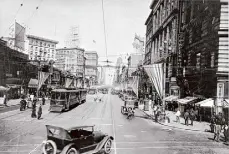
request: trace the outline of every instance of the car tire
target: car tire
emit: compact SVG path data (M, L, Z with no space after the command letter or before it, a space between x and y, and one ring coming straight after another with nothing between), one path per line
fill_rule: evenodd
M79 154L79 150L78 152L74 147L73 147L69 148L69 149L66 154Z
M112 145L112 141L113 140L109 139L105 142L104 147L104 152L105 154L109 154L111 151Z
M45 144L47 144L47 143L51 144L51 145L53 148L53 154L56 154L57 152L57 146L55 142L51 140L47 140ZM44 146L43 144L42 149L43 154L47 154L47 152L45 148L45 145Z

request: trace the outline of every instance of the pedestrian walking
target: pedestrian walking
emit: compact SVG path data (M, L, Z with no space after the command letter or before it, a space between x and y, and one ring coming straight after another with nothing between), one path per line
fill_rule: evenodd
M45 105L45 96L43 94L42 101L42 105Z
M39 105L41 106L39 106L37 115L38 115L37 119L39 120L41 118L42 112L42 104Z
M214 133L214 129L216 122L216 115L214 111L211 117L210 124L210 126L211 132Z
M3 97L4 105L7 106L7 94L5 93Z
M228 141L229 137L229 131L228 126L225 122L224 129L224 134L225 142L228 142L229 140Z
M38 99L34 98L32 104L32 112L31 116L32 118L36 118L36 102L37 100Z
M178 109L175 115L176 115L176 122L179 122L180 124L180 117L181 113L179 109Z
M187 125L188 127L189 123L189 119L188 121L189 117L189 113L187 109L185 113L184 112L185 125Z
M214 139L212 139L218 142L219 140L220 135L222 128L221 130L222 119L222 115L220 111L219 113L216 117L216 121L214 127Z
M221 126L219 121L217 119L217 121L214 128L214 139L212 139L218 142L219 140L219 138L221 130Z
M194 111L192 109L190 113L189 115L190 115L191 124L193 127L193 121L194 121L196 116Z

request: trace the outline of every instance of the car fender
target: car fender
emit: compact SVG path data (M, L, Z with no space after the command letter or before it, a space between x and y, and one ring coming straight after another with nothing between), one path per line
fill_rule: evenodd
M101 150L108 139L114 140L115 139L111 136L105 136L103 140L99 143L97 145L93 153L96 153L100 151Z
M71 143L67 145L66 145L62 151L61 150L61 154L66 154L70 147L75 145L73 144L75 143Z

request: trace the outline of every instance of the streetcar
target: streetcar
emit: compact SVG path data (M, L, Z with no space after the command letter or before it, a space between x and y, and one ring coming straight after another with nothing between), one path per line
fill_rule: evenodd
M50 109L48 110L52 111L56 111L60 112L62 111L66 111L70 110L71 107L81 104L85 102L86 102L86 97L87 91L86 89L82 89L78 88L80 89L55 89L51 91L51 94Z
M136 104L137 104L138 101L136 97L130 96L126 96L124 100L124 104L125 105L121 106L121 113L125 115L128 115L129 118L129 115L134 116L134 112L135 108L137 108Z

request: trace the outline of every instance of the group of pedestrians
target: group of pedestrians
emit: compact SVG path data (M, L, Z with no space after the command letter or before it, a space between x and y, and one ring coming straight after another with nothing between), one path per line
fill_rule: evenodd
M225 119L225 118L221 112L220 111L218 115L216 115L216 113L214 112L211 118L210 125L212 134L213 132L214 134L214 138L212 139L218 142L219 141L220 133L223 132L224 136L225 142L228 142L229 140L229 133L228 124Z
M190 125L193 126L193 122L196 118L196 114L194 110L192 109L190 110L186 110L184 113L184 115L185 125L189 126L189 121L190 119L191 123ZM181 113L179 109L178 109L175 115L176 115L176 122L180 123L180 119Z
M41 102L38 108L38 112L36 112L37 102L38 102L38 98L32 94L27 96L27 97L27 101L25 96L23 96L21 98L20 105L21 103L20 111L25 110L26 106L29 108L29 102L31 102L31 106L32 110L31 117L33 118L37 118L39 120L41 118L42 112L42 105L45 105L45 95L42 96L42 104Z

